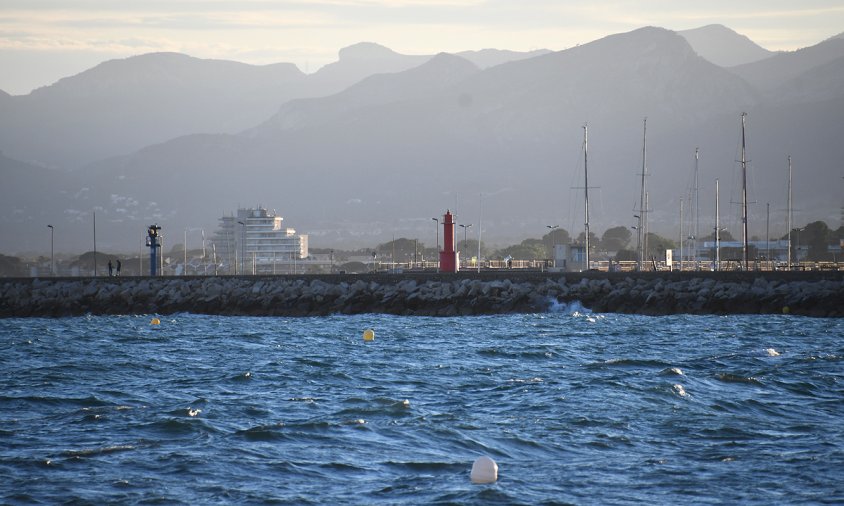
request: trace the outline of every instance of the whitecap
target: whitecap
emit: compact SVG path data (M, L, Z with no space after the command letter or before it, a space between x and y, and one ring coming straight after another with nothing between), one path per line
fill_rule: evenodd
M567 313L574 317L579 317L587 314L591 314L590 310L584 307L580 301L573 301L569 303L559 302L552 298L549 302L548 312L553 313Z
M679 384L673 384L673 389L676 393L682 397L684 397L688 396L688 395L683 386Z
M773 348L768 348L765 350L766 354L770 357L774 357L779 356L782 354Z
M538 377L535 377L531 378L516 378L509 380L510 382L517 383L542 383L543 379Z

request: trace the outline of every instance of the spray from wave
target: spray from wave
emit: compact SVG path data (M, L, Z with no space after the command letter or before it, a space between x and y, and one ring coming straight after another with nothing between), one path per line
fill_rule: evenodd
M553 313L570 314L568 315L576 316L593 313L590 309L584 307L580 301L560 302L552 298L549 302L548 312Z

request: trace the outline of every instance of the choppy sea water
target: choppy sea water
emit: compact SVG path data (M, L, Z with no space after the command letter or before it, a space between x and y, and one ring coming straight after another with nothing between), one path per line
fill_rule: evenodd
M150 325L152 315L0 320L0 503L327 504L553 504L687 503L798 504L844 501L844 320L783 316L642 316L593 313L565 306L554 313L451 318L369 315L310 318L261 318L189 315L161 316L159 325ZM499 480L492 485L475 485L468 479L473 460L486 454L499 464ZM365 343L361 336L366 328L375 330L375 341Z

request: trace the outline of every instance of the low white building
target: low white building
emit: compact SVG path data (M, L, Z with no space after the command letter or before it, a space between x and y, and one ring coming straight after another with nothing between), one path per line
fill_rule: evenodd
M258 274L295 272L297 262L308 257L308 235L296 234L295 229L284 227L282 223L283 218L261 207L248 209L238 209L237 215L220 217L220 227L215 233L213 241L218 264L222 265L224 271L233 274Z

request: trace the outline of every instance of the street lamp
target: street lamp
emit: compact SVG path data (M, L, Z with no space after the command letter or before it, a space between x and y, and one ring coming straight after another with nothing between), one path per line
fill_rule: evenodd
M54 256L54 228L53 226L48 224L47 227L50 228L51 232L51 275L55 277Z
M245 243L246 239L245 232L245 222L241 221L236 222L242 226L241 254L240 263L240 273L243 274L244 267L243 266L244 262L245 250Z
M439 272L439 249L440 251L439 242L439 222L438 218L435 217L431 219L437 223L435 224L436 230L436 242L437 268L437 272Z
M556 242L553 249L551 253L552 254L553 266L556 267ZM546 225L546 226L550 231L549 230L549 235L555 230L559 228L559 226L557 225Z
M464 249L468 249L467 236L467 230L472 227L472 224L468 224L464 225L465 224L460 224L459 226L464 229Z

